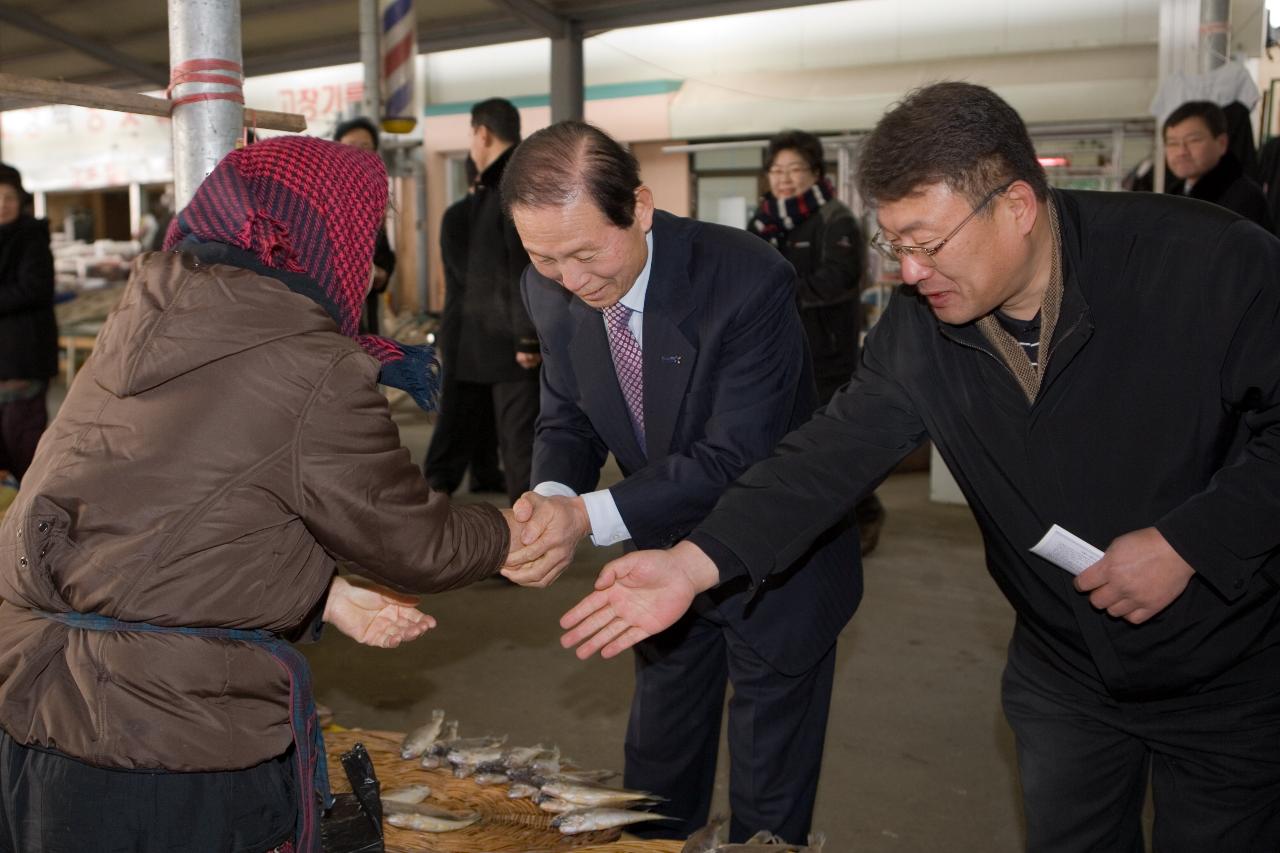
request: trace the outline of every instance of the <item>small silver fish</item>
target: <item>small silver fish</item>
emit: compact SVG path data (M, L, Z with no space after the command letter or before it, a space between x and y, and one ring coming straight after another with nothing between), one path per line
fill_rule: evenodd
M558 777L562 780L591 784L597 784L605 782L619 775L619 771L603 769L594 770L584 769L582 770L561 770Z
M554 780L542 786L542 794L586 806L620 805L630 802L652 802L656 799L654 795L644 792L631 791L560 780Z
M472 778L477 785L486 786L500 784L506 784L509 780L505 774L499 773L476 773Z
M515 747L508 750L501 757L502 763L509 769L528 767L534 760L545 757L555 757L552 751L539 744L531 747Z
M476 766L472 764L458 764L453 766L453 775L455 778L462 779L472 776L475 772Z
M443 730L445 711L437 709L432 711L432 716L430 721L408 733L401 744L400 755L402 759L407 760L418 758L435 742Z
M552 820L552 826L558 829L564 834L572 834L624 826L645 821L671 819L666 816L651 813L609 808L590 808L561 814Z
M451 748L446 756L449 763L455 765L468 765L477 766L484 763L501 761L503 750L500 744L469 748Z
M780 845L786 843L781 837L767 830L761 830L746 840L746 844Z
M539 789L535 786L530 784L517 782L510 785L508 791L508 799L532 799L537 796Z
M414 804L393 802L384 804L386 822L392 826L426 832L450 832L470 826L480 819L480 814L476 812L460 813L452 812L422 803Z
M726 820L723 815L717 815L707 824L692 834L682 847L680 853L713 853L722 842L722 830Z
M430 794L431 789L427 786L422 784L415 784L383 792L381 798L385 804L387 801L414 804L423 802Z
M581 810L581 806L554 798L542 796L540 795L537 801L537 805L542 811L555 814L561 814L577 810Z
M442 757L428 754L423 757L420 762L420 767L427 769L438 769L446 763Z

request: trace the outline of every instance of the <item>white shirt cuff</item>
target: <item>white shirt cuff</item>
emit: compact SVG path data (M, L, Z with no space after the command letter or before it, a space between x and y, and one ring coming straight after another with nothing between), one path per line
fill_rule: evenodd
M630 539L631 535L621 516L614 499L608 490L600 490L582 495L591 526L591 538L594 545L601 547ZM532 490L541 496L553 496L576 497L576 493L566 485L553 481L543 481Z

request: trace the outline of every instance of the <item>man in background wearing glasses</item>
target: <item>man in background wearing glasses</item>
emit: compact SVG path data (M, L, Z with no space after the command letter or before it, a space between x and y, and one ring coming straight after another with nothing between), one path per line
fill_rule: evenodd
M1003 681L1003 708L1016 737L1030 852L1144 850L1141 814L1149 777L1155 804L1155 851L1280 851L1280 287L1280 240L1227 212L1152 195L1051 191L1020 116L989 89L946 82L916 91L883 118L866 142L859 171L864 193L878 203L878 247L900 261L904 284L868 338L859 372L822 413L783 439L774 456L749 469L687 540L669 551L633 553L606 566L592 594L564 617L565 645L612 655L676 617L695 593L738 577L760 584L925 437L932 439L965 493L984 535L989 571L1018 613ZM1106 550L1068 571L1030 551L1054 524Z

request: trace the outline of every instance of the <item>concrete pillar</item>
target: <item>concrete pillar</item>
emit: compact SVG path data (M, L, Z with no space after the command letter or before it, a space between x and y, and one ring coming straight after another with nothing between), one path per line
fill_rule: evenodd
M581 120L584 115L583 39L581 24L571 20L566 22L562 35L551 38L551 122L573 119Z
M183 104L174 110L172 127L175 197L175 210L186 206L197 187L223 157L234 148L243 128L243 103L234 100L216 99ZM194 60L222 60L240 66L242 62L240 9L238 0L168 0L170 61L173 68ZM240 93L244 73L218 69L199 73L227 77L228 83L188 82L177 85L171 95L174 99L206 93Z
M1230 28L1230 0L1201 0L1200 7L1199 48L1199 57L1198 70L1202 73L1210 71L1224 64L1229 58Z

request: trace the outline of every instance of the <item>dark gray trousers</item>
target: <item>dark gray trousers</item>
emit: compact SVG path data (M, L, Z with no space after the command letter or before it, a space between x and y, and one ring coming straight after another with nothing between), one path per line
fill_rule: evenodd
M763 660L713 610L700 614L692 611L672 628L636 646L636 684L625 745L625 787L655 793L667 799L658 811L678 819L672 822L635 825L629 830L646 838L686 838L707 822L714 783L726 684L733 685L728 711L730 767L730 839L738 843L765 828L794 843L804 842L809 832L822 757L835 661L835 646L812 668L798 677L783 675Z

